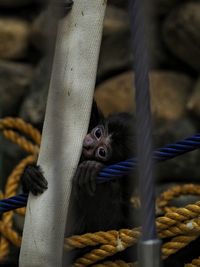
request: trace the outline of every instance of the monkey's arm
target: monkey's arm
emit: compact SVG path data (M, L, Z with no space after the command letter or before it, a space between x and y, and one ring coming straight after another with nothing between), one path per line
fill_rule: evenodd
M21 179L23 190L23 191L28 193L29 192L33 193L33 195L36 195L41 194L47 189L48 185L47 181L44 176L40 167L41 166L33 165L29 165L31 166L27 166L23 174Z
M78 167L74 177L73 180L73 184L75 188L76 193L79 194L79 190L86 193L90 195L94 195L96 188L96 178L99 172L103 169L105 165L99 162L95 161L83 161ZM24 174L23 173L21 180L24 193L25 192L30 192L36 195L43 193L47 188L48 184L47 181L44 176L40 167L41 166L34 165L30 165L25 169Z
M76 194L79 195L79 191L84 192L92 196L95 194L96 186L96 180L97 176L101 170L106 166L100 162L89 160L80 163L73 179L73 185L75 188Z

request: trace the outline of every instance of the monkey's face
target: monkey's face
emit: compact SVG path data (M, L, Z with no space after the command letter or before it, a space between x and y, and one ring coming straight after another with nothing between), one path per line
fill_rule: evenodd
M83 144L83 148L82 152L83 156L87 159L95 160L99 161L106 162L110 159L112 154L111 143L111 137L106 129L103 125L99 125L93 129L90 133L88 133L84 139Z

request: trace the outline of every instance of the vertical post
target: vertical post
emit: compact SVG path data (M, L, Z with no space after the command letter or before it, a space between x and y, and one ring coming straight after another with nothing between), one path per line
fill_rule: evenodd
M87 130L92 102L95 83L98 58L102 33L103 20L105 11L106 4L106 0L74 0L74 5L71 13L61 21L58 30L57 42L48 99L44 125L40 152L38 162L41 166L48 181L48 190L38 197L30 195L28 201L20 257L20 267L62 267L62 258L64 237L64 233L71 187L71 180L78 164L82 146L82 142Z
M152 135L150 99L149 80L149 53L148 49L149 39L148 40L149 33L149 29L147 29L149 23L147 14L149 10L147 10L147 0L130 0L130 6L131 24L134 59L135 82L136 92L136 117L137 139L137 149L139 168L139 192L141 204L141 214L142 238L139 244L139 267L160 267L160 248L161 244L156 235L155 214L155 189L154 172L152 156L153 156L152 149Z

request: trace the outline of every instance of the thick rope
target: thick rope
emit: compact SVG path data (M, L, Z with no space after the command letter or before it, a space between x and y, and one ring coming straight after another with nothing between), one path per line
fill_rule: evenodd
M40 145L41 140L41 136L40 132L36 129L30 124L25 122L20 118L15 118L7 117L5 118L0 120L0 130L8 129L12 128L11 129L20 131L21 133L26 135L33 140L36 145Z
M200 195L200 185L196 184L183 184L185 185L180 185L174 186L162 193L158 199L157 200L157 208L162 211L166 213L169 209L169 207L172 208L176 209L176 207L170 207L170 201L181 196L182 195Z
M166 145L165 147L159 149L154 151L153 158L154 160L159 162L167 160L183 154L185 153L199 148L200 144L200 134L196 134L196 135L186 138L173 144ZM113 165L111 165L103 169L100 173L98 179L99 182L107 182L114 177L116 178L116 177L128 174L132 170L137 166L137 159L131 159L133 160L129 160ZM12 210L12 209L16 208L16 206L8 205L1 210L1 208L4 204L4 200L0 200L0 212ZM31 150L31 147L29 143L25 144L23 143L24 148L23 146L22 148L26 149L26 147ZM26 202L25 200L23 204L18 206L18 208L26 206ZM39 148L35 147L35 149L32 149L32 152L37 152ZM166 211L170 208L168 207L167 206ZM18 142L14 140L13 140L11 141ZM25 140L24 140L22 141L29 142Z
M100 246L76 261L77 266L86 266L90 263L94 266L122 267L135 266L132 264L120 261L114 262L107 262L100 264L96 264L97 260L102 260L113 254L137 243L138 239L140 236L140 231L139 227L134 229L123 229L119 231L114 231L90 233L80 236L75 236L65 239L65 249L82 248L88 246ZM176 210L172 212L167 212L164 216L156 218L156 224L160 239L161 238L171 238L171 240L163 245L162 251L163 259L178 251L200 236L200 201L194 204L190 204L183 208L176 208ZM21 237L13 228L13 212L8 212L3 215L0 224L0 263L9 255L9 245L12 244L20 248L21 241ZM32 150L30 145L30 154L18 164L9 177L5 188L5 192L0 194L0 198L8 198L11 196L15 195L19 184L21 175L27 165L32 164L36 161L37 155L36 150ZM169 201L176 197L180 196L184 194L200 195L200 187L197 185L188 184L190 185L175 186L163 193L157 200L158 207L164 211L169 204ZM39 140L38 132L33 129L33 132L29 131L30 136L26 138L33 136L33 140ZM28 133L24 122L23 125L23 132L14 122L13 124L18 132ZM199 259L192 261L191 265L186 265L187 267L196 266L195 264ZM25 149L27 147L25 143L24 145L20 146ZM24 139L23 143L31 141ZM34 139L35 135L34 132L38 138ZM4 121L3 125L8 125ZM38 145L33 143L33 147ZM19 211L24 213L24 209ZM13 129L10 125L9 130ZM29 125L27 129L31 129ZM11 141L15 143L14 139ZM18 135L16 141L18 140Z
M199 149L200 145L200 135L199 133L179 141L173 144L169 144L163 147L158 149L153 152L153 160L157 162L160 162L165 161L171 159L188 152L192 151L196 149ZM126 160L127 161L116 163L118 164L111 165L105 168L99 175L99 180L104 181L109 181L110 178L128 174L131 171L136 168L138 160L135 157L134 159Z
M193 263L187 264L185 264L185 267L199 267L200 265L200 257L197 259L195 259L191 262Z
M199 232L199 235L190 235L192 236L185 235L174 237L171 241L164 244L162 248L162 251L163 259L165 259L171 255L175 253L185 247L190 243L199 237L200 234Z
M136 267L136 265L132 263L126 263L123 261L118 261L112 262L108 261L101 264L96 264L91 266L94 267Z
M8 178L7 182L3 196L5 198L9 198L16 195L21 176L24 171L25 167L36 162L37 154L39 149L39 145L41 138L41 136L38 130L34 129L31 125L26 123L20 119L6 118L0 120L0 128L6 138L13 142L17 144L23 149L27 152L31 154L21 161L12 172ZM6 258L9 253L9 244L11 243L14 245L19 247L21 243L21 238L17 232L13 228L13 215L15 214L11 211L6 213L2 215L0 222L0 234L1 232L0 241L0 261L2 261ZM20 132L33 140L36 144L33 144L25 138L19 136L19 132ZM17 133L12 130L17 130Z

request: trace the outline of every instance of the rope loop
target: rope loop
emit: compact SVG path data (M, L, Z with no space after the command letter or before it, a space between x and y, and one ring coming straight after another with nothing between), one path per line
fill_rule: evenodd
M200 236L200 201L180 208L174 207L170 207L170 201L180 196L189 194L200 196L200 185L187 184L186 185L174 186L161 194L156 201L158 210L162 211L165 215L157 217L156 222L157 231L160 238L168 238L167 242L163 244L162 251L162 257L165 259L178 251ZM141 234L138 227L133 229L122 229L118 231L114 230L105 232L89 233L79 236L73 236L65 239L64 244L65 249L70 250L77 248L91 247L91 251L75 261L74 265L76 267L90 266L97 267L136 267L137 263L126 263L122 261L112 262L108 261L98 264L99 260L105 260L116 253L136 244ZM0 130L5 137L25 150L29 155L25 158L21 160L8 177L4 192L0 192L0 199L12 197L16 194L20 182L20 178L26 166L36 162L39 149L39 143L41 139L40 133L30 125L19 119L7 118L0 120ZM0 262L3 262L9 254L11 244L20 248L21 241L21 237L17 231L13 228L13 219L14 211L3 213L0 223ZM199 266L199 259L194 259L191 264L186 264L185 267L194 267ZM25 209L14 210L16 212L24 215ZM15 133L10 135L3 131L10 131ZM27 138L21 137L20 133L25 134ZM37 147L37 149L32 149Z

